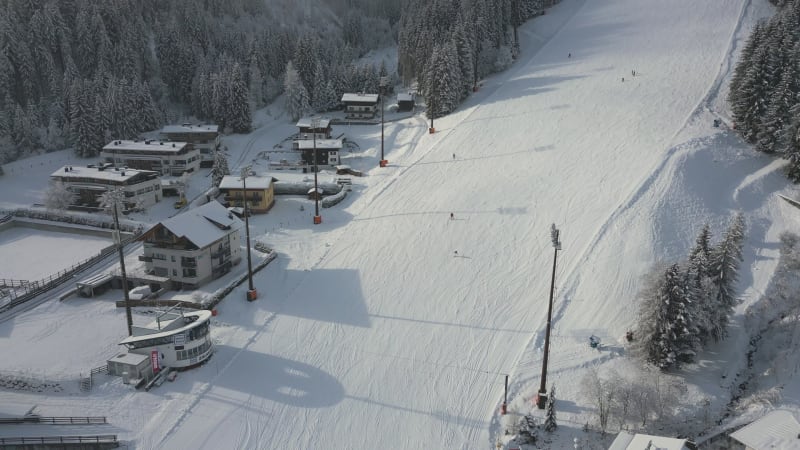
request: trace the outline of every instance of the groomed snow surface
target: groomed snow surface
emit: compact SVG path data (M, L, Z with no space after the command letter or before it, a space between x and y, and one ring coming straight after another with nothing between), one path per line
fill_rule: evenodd
M435 121L436 134L428 134L428 122L423 115L386 124L387 168L380 168L380 127L335 125L333 130L359 143L361 150L345 155L342 163L369 171L343 203L322 211L323 224L312 226L313 204L305 199L278 196L274 210L251 219L251 234L280 252L278 258L254 278L260 300L245 303L245 283L220 304L213 332L217 350L209 363L149 392L134 392L115 378L97 385L91 394L0 391L0 403L20 407L36 405L44 415L104 415L136 449L305 448L348 449L493 449L506 424L498 418L505 373L511 376L511 412L525 415L538 388L553 254L549 236L551 222L560 228L562 245L556 273L557 290L548 384L557 384L560 429L547 448L572 448L572 438L587 439L581 425L594 421L593 407L580 395L580 382L590 368L630 368L621 337L635 322L635 298L644 273L657 261L683 258L706 221L718 238L735 211L745 211L749 228L741 280L745 306L759 298L776 266L779 234L798 220L774 194L789 189L777 162L748 150L727 128L711 128L713 118L729 119L721 101L732 61L755 20L770 12L765 0L615 0L566 0L520 29L522 54L512 68L485 81L457 112ZM110 305L120 292L99 300L55 300L0 324L1 374L34 364L39 377L61 380L105 362L124 335L124 314ZM720 382L722 373L736 373L743 363L744 332L734 324L733 337L699 356L699 364L686 371L692 398L711 397L715 413L728 401L731 380ZM276 108L261 112L253 134L225 137L234 171L296 131L293 123ZM5 194L0 205L40 203L26 175L0 177L0 191L9 192L9 182L23 192L17 199ZM175 212L162 204L140 219L152 223ZM591 333L601 337L608 350L597 352L585 343ZM60 324L52 334L33 331L39 319ZM10 352L26 350L31 335L41 342L18 361ZM209 178L195 176L191 187L199 193ZM64 164L62 154L49 164Z

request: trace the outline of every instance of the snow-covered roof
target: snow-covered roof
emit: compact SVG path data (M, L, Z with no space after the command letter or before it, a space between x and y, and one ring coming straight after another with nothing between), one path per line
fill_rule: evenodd
M302 150L312 150L316 147L318 149L322 149L335 150L343 148L342 139L317 139L315 140L300 140L294 141L297 149Z
M686 444L687 440L674 438L641 434L632 434L621 430L609 448L609 450L641 450L647 448L650 443L658 450L688 450Z
M237 230L242 227L242 222L217 201L213 201L175 216L159 223L175 235L184 237L200 248L204 248L219 239L227 235L233 230Z
M187 330L194 328L210 318L212 314L209 310L199 310L179 314L173 314L163 315L160 319L149 324L145 327L134 327L134 335L124 339L119 343L121 345L142 340L142 338L153 339L170 336L176 334L176 331ZM196 317L196 319L188 323L184 321L184 317L189 318Z
M210 124L200 124L196 125L190 124L184 124L180 125L167 125L162 128L161 133L165 134L176 133L197 133L202 132L209 133L218 133L219 127L218 125Z
M342 97L341 102L357 102L378 103L379 94L351 93L345 93Z
M141 354L131 353L122 353L110 359L107 361L112 362L123 363L123 364L136 366L137 365L144 361L149 360L150 356Z
M268 189L271 185L273 180L272 177L248 176L245 182L247 189ZM227 175L223 177L218 189L242 189L242 180L240 176L236 175Z
M103 151L123 152L128 151L144 151L170 153L178 153L188 144L185 142L167 142L156 140L133 141L125 140L115 140L103 147Z
M787 450L800 448L800 425L791 412L784 410L776 410L729 435L734 439L755 450Z
M413 95L409 93L398 93L397 96L397 101L413 101L414 99Z
M308 128L312 127L312 121L317 120L318 122L316 129L322 129L326 128L330 125L331 119L327 118L317 117L302 117L296 124L297 127L302 128Z
M58 178L68 182L71 179L85 179L87 178L99 180L116 180L125 181L141 173L150 174L157 174L157 172L144 170L116 168L112 167L108 167L103 170L99 170L98 167L64 166L51 174L51 178ZM72 168L66 172L65 168Z
M275 182L290 183L296 183L313 182L314 178L314 173L302 173L301 171L287 170L278 170L269 172L261 176L271 176ZM321 171L317 173L318 183L325 183L323 182L335 183L336 174L326 171Z

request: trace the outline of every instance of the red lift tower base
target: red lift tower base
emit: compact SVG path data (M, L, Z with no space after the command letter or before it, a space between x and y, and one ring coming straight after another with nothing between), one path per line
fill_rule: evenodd
M322 217L320 216L314 216L313 221L314 224L321 224L322 222Z
M252 302L256 300L258 295L256 289L252 289L247 291L247 300Z
M388 163L388 160L382 159L379 163L380 167L387 167Z

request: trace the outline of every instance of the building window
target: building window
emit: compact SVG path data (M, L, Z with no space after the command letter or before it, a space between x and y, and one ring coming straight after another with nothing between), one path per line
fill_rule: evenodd
M176 259L174 255L171 255L171 260L172 262L176 262Z
M173 276L177 276L177 271L176 269L172 269L172 274Z
M183 268L182 270L184 279L185 278L193 278L197 277L196 269L194 268Z

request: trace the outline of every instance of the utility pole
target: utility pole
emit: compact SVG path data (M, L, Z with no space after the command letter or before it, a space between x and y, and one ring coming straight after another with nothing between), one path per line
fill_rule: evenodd
M251 249L249 227L249 211L247 203L246 178L251 167L247 166L241 170L241 175L243 186L243 196L244 210L246 234L246 244L248 268L248 276L249 288L246 295L246 299L251 302L257 299L257 291L254 287L252 275Z
M433 94L431 91L431 99L428 100L430 104L428 108L428 113L430 117L430 122L429 133L431 134L435 133L434 122L434 107Z
M318 176L317 157L316 138L316 132L319 122L317 118L312 119L313 137L313 153L314 175L314 187L315 209L315 215L313 219L313 224L321 224L322 220L321 216L319 212L319 203Z
M124 251L122 241L118 215L118 204L124 194L120 191L111 193L113 204L113 215L116 231L114 238L118 251L119 256L122 281L122 287L124 294L124 300L126 313L127 327L129 336L132 336L132 317L127 280L124 256ZM123 195L116 194L118 192Z
M514 50L513 55L515 59L518 58L520 50L520 44L518 34L518 27L521 21L520 19L519 0L514 0L513 4L514 10L512 17L513 24L514 44Z
M537 407L540 409L545 409L548 395L546 387L547 368L549 352L549 345L551 329L552 313L554 293L554 288L556 265L558 252L561 248L561 243L559 239L560 232L553 223L551 226L551 239L554 249L554 256L550 290L546 330L543 359L540 389L537 395Z
M384 156L384 99L388 82L388 77L381 77L380 82L381 109L381 159L379 163L380 167L386 167L388 163Z

